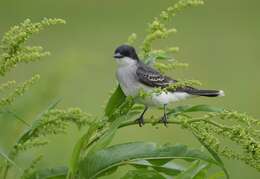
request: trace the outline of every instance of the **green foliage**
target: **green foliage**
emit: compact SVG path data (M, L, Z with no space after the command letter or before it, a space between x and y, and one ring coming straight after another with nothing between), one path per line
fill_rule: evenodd
M30 19L26 19L24 22L19 25L14 26L7 32L6 32L1 41L0 45L0 49L2 53L0 56L0 74L3 76L13 68L14 68L20 63L26 63L35 61L49 54L49 52L44 52L42 47L38 46L25 46L25 44L33 34L37 33L47 27L52 25L65 23L65 21L61 19L50 19L44 18L41 22L37 23L32 23ZM7 90L11 89L15 87L12 92L10 92L7 96L0 99L0 108L2 108L13 103L17 97L21 96L34 84L40 79L40 75L36 74L32 78L16 86L16 80L9 81L5 83L0 85L0 92L3 93Z
M9 81L5 83L1 84L0 88L0 92L4 92L5 90L9 89L14 85L16 84L16 81L12 80L13 81Z
M132 33L129 37L127 41L128 44L133 44L137 38L137 37L136 33Z
M120 89L119 85L113 93L111 97L110 97L105 109L105 115L110 118L116 109L124 102L126 97L125 96L121 88Z
M38 121L24 134L22 136L14 147L14 149L11 154L12 156L16 156L18 152L27 150L31 148L41 146L47 144L48 141L43 139L47 136L52 135L56 135L61 133L65 133L69 125L69 123L73 123L77 125L78 128L80 128L86 124L90 116L79 109L75 108L72 108L67 110L53 109L49 110L42 114Z
M14 165L22 171L21 177L25 179L48 178L52 179L63 178L71 179L80 178L96 178L114 173L120 166L127 166L132 169L123 175L122 179L151 178L205 179L211 177L212 173L209 169L217 166L228 179L230 177L220 156L240 160L260 171L260 146L259 141L260 121L245 114L206 105L186 106L178 106L168 111L169 119L169 125L173 124L191 132L204 148L202 150L192 149L183 144L175 145L159 145L155 143L137 142L118 144L110 146L112 140L120 128L136 125L136 117L143 111L143 107L135 103L135 97L126 97L119 85L108 100L103 115L98 117L92 117L78 108L56 109L60 100L55 100L33 120L32 124L27 125L27 129L15 143L9 154L0 153L6 163L4 167L0 168L0 174L6 179L10 168ZM143 41L141 48L144 63L153 66L162 72L189 66L185 63L182 63L173 58L172 54L177 53L180 49L176 46L159 49L153 49L153 43L158 40L167 38L178 31L170 26L170 21L179 13L188 7L195 6L203 4L204 0L180 0L175 4L170 6L149 24L146 36ZM25 42L35 33L51 25L65 23L60 19L44 19L36 24L27 19L21 24L10 29L4 36L1 43L0 72L2 76L21 63L33 62L49 54L40 47L35 47L24 46ZM38 169L37 165L43 156L36 156L29 166L20 169L15 161L18 155L27 150L47 144L49 136L65 133L71 124L75 124L79 129L86 125L86 130L75 145L68 166ZM39 78L39 74L16 86L16 81L8 81L0 86L0 93L17 87L8 95L0 100L0 107L6 106L13 103L17 97L23 95ZM173 90L179 87L186 86L201 85L197 80L179 80L179 82L168 87ZM160 125L159 118L153 116L145 120L146 124ZM138 36L134 33L128 38L128 43L133 44ZM152 92L162 93L166 89L156 89ZM139 97L145 97L149 95L140 91ZM181 165L179 159L183 161Z
M194 133L206 146L228 158L240 160L253 167L260 171L260 164L259 166L260 156L259 133L258 133L260 126L259 120L253 118L245 114L241 114L236 112L226 110L222 112L209 114L203 117L204 122L200 121L188 126L186 126L194 132ZM235 147L231 147L222 142L223 139L227 139L230 143L234 143ZM232 125L225 125L229 121ZM214 122L214 119L219 120Z
M21 178L24 179L28 178L28 176L32 175L33 171L35 170L36 166L40 161L43 157L42 155L41 155L37 157L33 160L28 168L24 170L23 175L22 174Z
M168 115L173 115L175 116L180 114L196 112L223 112L224 110L220 108L215 107L206 105L196 105L194 106L188 105L184 106L178 106L171 110L169 110Z
M152 43L157 40L161 39L165 39L169 37L169 35L176 33L178 31L174 28L168 28L167 26L171 20L175 17L177 13L181 12L186 8L192 6L197 6L205 3L204 2L203 0L180 0L175 4L171 6L169 6L166 10L162 11L159 17L154 18L154 20L149 24L147 36L145 38L141 47L144 57L148 57L152 50ZM178 51L178 48L174 47L172 47L168 49L173 52Z
M81 159L88 147L91 142L92 144L91 137L95 135L98 128L98 125L95 123L93 123L89 128L87 132L80 138L74 147L74 148L70 161L69 169L68 174L68 178L74 178L77 176L78 170L78 166ZM97 136L96 138L98 138Z
M26 63L35 61L49 54L49 52L45 52L42 47L38 46L25 46L25 44L32 35L42 30L51 25L65 23L65 21L60 19L50 19L44 18L41 22L37 23L32 23L30 19L25 20L24 22L19 25L14 26L7 32L6 32L1 41L0 46L0 52L2 52L0 55L0 75L3 76L13 68L14 68L20 63ZM17 86L7 97L3 97L0 101L0 106L1 108L14 102L17 96L22 96L35 82L39 80L40 76L35 74L32 78ZM0 85L0 92L2 93L9 89L13 88L17 81L13 80Z
M175 176L179 174L185 170L186 169L185 167L181 165L176 163L171 162L170 163L171 159L167 160L164 159L160 160L153 160L149 159L151 160L141 160L130 162L129 161L129 165L130 165L138 169L152 169L158 172L163 173L170 176Z
M49 26L57 24L64 24L65 22L64 20L60 19L50 19L44 18L41 22L37 23L32 23L30 19L26 19L24 22L19 25L14 26L3 36L0 47L3 53L0 57L0 74L3 76L18 64L21 63L25 63L32 62L39 59L44 56L49 55L49 52L45 52L42 47L38 46L32 46L34 47L27 46L23 46L26 41L34 34L37 33L42 30Z
M40 179L65 179L66 177L67 171L67 167L58 167L54 168L50 168L52 169L46 168L47 169L42 169L36 172L35 171L30 174L29 174L23 178L26 179L37 179L35 178Z
M202 176L203 176L203 170L205 170L208 166L208 164L205 164L201 165L199 161L195 161L192 165L183 172L179 174L176 178L177 179L186 179L195 178L197 179L201 177ZM206 178L204 177L201 178Z
M158 146L157 144L151 143L136 142L132 143L122 144L117 145L98 151L93 154L89 155L83 159L80 165L80 175L84 178L95 178L100 175L113 168L122 165L131 165L132 161L140 160L155 159L153 160L168 159L201 160L206 161L210 163L218 165L218 163L213 160L202 152L198 150L190 149L183 145L179 145L171 146L172 145Z
M40 76L38 75L34 75L32 78L24 82L16 87L16 89L5 97L1 99L0 100L0 108L2 108L4 106L9 105L15 101L15 100L18 96L22 96L32 85L40 79ZM9 84L14 84L13 82L15 81L10 81Z
M127 174L120 179L134 179L147 178L154 179L152 178L160 179L164 179L164 177L157 172L152 170L140 169L136 169L138 170L131 170L126 173Z
M16 167L20 170L21 170L19 166L11 159L9 158L10 157L3 152L1 150L0 153L1 158L5 159L8 163L8 164L12 165ZM3 168L0 168L0 170L1 169ZM0 171L1 173L1 170Z
M12 165L17 166L15 162L17 155L21 152L29 149L47 144L48 140L45 138L50 135L56 135L61 133L65 133L70 123L76 124L78 128L80 128L88 123L90 116L77 108L71 108L66 110L60 109L54 109L60 100L53 103L33 121L33 125L30 125L25 121L21 119L14 113L9 110L3 110L3 112L7 112L13 114L15 118L20 120L30 128L22 135L8 155L1 154L6 161L6 165L1 170L2 174L1 177L6 178L8 175L8 170ZM40 23L33 23L28 19L19 25L13 27L6 33L2 39L0 46L2 53L0 56L0 74L3 76L13 68L14 68L20 63L26 63L35 61L49 54L49 52L45 52L42 47L36 46L25 46L25 44L32 35L44 29L49 26L57 24L63 24L66 22L61 19L50 19L44 18ZM11 90L15 87L8 95L0 99L0 107L2 108L13 103L18 96L22 96L41 76L35 74L32 78L16 86L16 81L12 80L0 85L0 92L4 93L7 90ZM35 171L35 167L42 157L38 155L28 168L24 170L22 178L26 178Z

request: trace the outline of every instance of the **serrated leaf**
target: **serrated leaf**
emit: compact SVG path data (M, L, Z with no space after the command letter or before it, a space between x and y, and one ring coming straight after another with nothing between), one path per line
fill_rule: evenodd
M110 117L117 108L125 101L126 97L123 92L120 86L118 84L118 86L115 91L111 96L105 108L105 116Z
M154 143L136 142L131 143L121 144L112 146L102 150L100 150L84 158L80 163L79 168L79 172L81 177L90 179L96 177L111 168L126 164L134 160L160 159L177 159L202 160L209 163L218 164L210 157L204 153L198 150L192 149L188 149L186 145L165 146L161 146Z

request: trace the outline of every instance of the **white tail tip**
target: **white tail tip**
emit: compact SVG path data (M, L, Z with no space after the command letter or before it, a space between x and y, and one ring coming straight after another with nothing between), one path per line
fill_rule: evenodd
M219 93L220 98L221 97L225 96L225 94L223 90L220 90Z

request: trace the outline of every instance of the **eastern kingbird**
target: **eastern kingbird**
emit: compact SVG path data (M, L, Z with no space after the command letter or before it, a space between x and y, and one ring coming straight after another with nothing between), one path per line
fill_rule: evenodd
M133 46L125 45L121 45L116 49L114 53L114 57L118 65L116 73L116 76L122 90L126 96L131 96L135 97L139 95L141 89L149 95L143 99L138 99L137 102L145 105L145 109L141 115L137 120L140 127L144 124L144 119L143 117L149 106L164 107L164 114L160 121L167 125L167 114L166 109L167 105L175 102L189 98L195 96L216 97L220 96L224 96L224 91L220 90L204 90L198 89L188 86L178 88L174 90L168 89L169 85L177 82L178 81L162 74L156 70L149 66L143 63L139 58ZM155 92L154 88L167 88L167 91L164 91L159 94Z

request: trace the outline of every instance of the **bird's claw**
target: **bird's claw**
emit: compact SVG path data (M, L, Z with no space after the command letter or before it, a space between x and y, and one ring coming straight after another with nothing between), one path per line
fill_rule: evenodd
M165 113L164 115L161 119L161 122L164 123L164 126L167 127L168 119L167 115Z
M140 128L141 127L144 125L144 120L143 116L141 116L136 120L138 123Z

